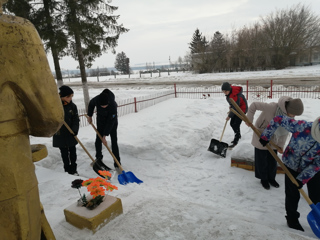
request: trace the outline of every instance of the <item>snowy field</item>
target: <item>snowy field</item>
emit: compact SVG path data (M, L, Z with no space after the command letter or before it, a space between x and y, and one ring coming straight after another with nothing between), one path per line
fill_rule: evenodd
M156 240L160 239L181 240L207 239L230 240L298 240L317 239L310 228L306 218L311 209L302 197L298 208L301 214L300 221L306 232L297 231L286 227L284 203L284 174L278 174L276 178L281 188L263 189L259 180L254 178L254 172L230 166L232 155L253 157L253 148L250 143L252 132L245 124L241 124L242 138L234 150L228 150L226 159L207 151L211 138L220 139L228 108L225 98L220 98L194 99L171 99L133 114L126 115L119 118L118 138L121 160L125 171L131 171L144 182L140 185L133 183L124 186L119 184L116 174L111 180L119 189L109 194L121 199L124 212L94 234L86 229L79 230L65 221L63 210L78 200L79 192L71 187L71 182L77 178L86 179L97 176L90 166L91 160L78 144L77 146L79 178L64 173L59 149L52 147L52 138L40 138L30 137L32 144L40 143L47 145L48 157L35 164L39 185L41 201L50 224L57 239L62 240L74 239L79 240L128 240ZM312 121L320 115L318 107L320 99L302 99L305 105L304 114L296 118ZM95 153L94 145L95 133L91 126L80 128L78 137L93 157ZM126 87L110 89L123 99L160 90L149 86L147 89L132 89ZM298 68L279 71L279 75L320 75L320 65L303 68ZM75 102L80 109L83 101L81 89L75 89ZM233 138L233 131L228 125L222 141L229 143ZM104 163L109 166L113 166L113 159L105 148L104 153ZM100 93L103 89L89 89L90 97ZM255 72L256 77L276 74L272 72ZM249 78L248 73L236 73L239 78ZM86 189L82 188L80 192L85 193ZM184 78L191 78L190 74Z

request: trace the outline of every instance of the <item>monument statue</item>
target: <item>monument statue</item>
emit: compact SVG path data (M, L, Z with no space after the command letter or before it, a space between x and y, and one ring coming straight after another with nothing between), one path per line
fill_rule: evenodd
M25 240L36 240L41 238L41 226L43 217L39 195L38 184L33 163L29 135L43 137L50 137L61 127L63 120L63 111L59 97L56 84L49 67L47 59L42 42L35 28L28 20L18 17L2 14L2 4L5 0L0 0L0 114L0 221L0 238L8 240L20 239Z

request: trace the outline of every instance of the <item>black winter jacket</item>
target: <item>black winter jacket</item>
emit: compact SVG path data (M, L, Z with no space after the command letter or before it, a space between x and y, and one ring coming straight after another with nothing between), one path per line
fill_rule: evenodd
M62 125L58 132L53 135L53 147L69 147L74 146L78 143L74 137L64 125ZM75 134L76 135L78 134L79 128L79 119L77 106L71 101L68 105L63 105L64 111L64 119L65 121Z
M109 135L112 129L118 125L117 110L117 104L115 101L115 95L108 89L103 90L108 94L108 100L109 102L107 107L106 108L102 108L100 103L99 102L99 95L91 99L89 103L88 110L88 116L92 118L95 107L97 110L97 129L101 135L105 136Z

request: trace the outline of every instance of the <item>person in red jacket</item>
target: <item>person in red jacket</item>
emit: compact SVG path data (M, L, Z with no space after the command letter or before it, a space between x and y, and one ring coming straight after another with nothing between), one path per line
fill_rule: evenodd
M234 109L233 105L230 103L230 99L233 99L241 109L244 113L247 113L248 107L247 101L243 94L242 95L243 90L242 87L238 86L231 86L228 82L224 82L221 87L222 91L225 95L226 99L230 106L228 107ZM231 119L230 124L234 132L234 139L229 147L230 148L232 148L237 145L239 140L241 137L240 126L242 122L243 121L232 112L230 111L226 119L227 120Z

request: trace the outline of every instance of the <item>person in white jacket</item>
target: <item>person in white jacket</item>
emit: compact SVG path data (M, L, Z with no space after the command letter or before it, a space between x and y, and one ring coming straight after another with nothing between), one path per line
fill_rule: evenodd
M253 102L248 109L247 116L251 123L253 122L256 111L262 111L260 115L255 122L255 126L261 133L266 128L271 120L276 116L282 115L294 118L296 116L300 116L303 112L303 104L300 98L294 99L288 96L284 96L279 98L278 102L265 103L261 102ZM279 186L275 179L277 170L277 163L276 161L266 147L262 146L259 141L259 137L254 132L251 143L254 147L255 173L255 177L259 179L264 189L270 189L270 185L274 187L278 188ZM271 140L282 149L283 149L287 138L289 134L289 132L283 128L278 128ZM273 148L276 154L277 150Z

